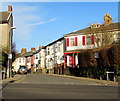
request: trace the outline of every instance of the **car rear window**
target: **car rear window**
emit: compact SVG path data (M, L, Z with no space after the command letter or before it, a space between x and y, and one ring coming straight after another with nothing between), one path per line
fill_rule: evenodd
M20 66L20 69L26 69L26 67L24 66Z

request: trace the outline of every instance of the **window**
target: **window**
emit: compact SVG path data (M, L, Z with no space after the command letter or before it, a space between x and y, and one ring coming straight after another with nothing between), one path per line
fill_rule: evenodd
M38 55L36 55L36 59L38 59Z
M19 60L19 63L21 63L21 57Z
M61 42L58 42L57 45L57 51L60 52L62 50L60 49L61 47L60 48Z
M59 55L57 59L60 60L60 56Z
M27 61L30 62L30 57L29 58L28 56Z
M51 45L50 50L50 54L53 55L54 53L54 45L55 44Z
M55 43L55 52L57 52L57 43Z
M58 52L62 51L61 50L59 45L58 48Z
M78 46L78 37L73 37L75 38L70 38L70 45L73 46Z
M55 63L57 63L57 56L55 56Z
M23 62L25 62L25 58L23 58Z
M39 57L41 57L41 53L39 53Z
M41 62L41 60L38 60L38 64L42 63Z
M75 46L75 39L74 38L70 38L70 44L71 46Z
M90 36L87 36L86 39L87 46L88 45L94 44L94 35Z
M47 51L47 55L50 55L50 50L48 46L46 50Z
M92 43L91 36L87 36L86 39L86 41L87 45L91 45Z

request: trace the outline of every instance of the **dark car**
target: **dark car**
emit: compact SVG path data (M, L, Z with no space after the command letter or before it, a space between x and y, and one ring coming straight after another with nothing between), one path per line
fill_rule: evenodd
M26 66L20 66L20 68L18 70L18 74L27 74L27 70Z

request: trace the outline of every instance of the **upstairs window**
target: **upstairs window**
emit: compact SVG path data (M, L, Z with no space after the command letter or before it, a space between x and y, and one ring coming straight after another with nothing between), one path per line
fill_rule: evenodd
M38 55L36 55L36 59L38 59Z
M57 52L57 43L55 43L55 52Z
M89 35L91 36L82 36L82 45L90 45L94 44L94 35Z
M55 63L57 63L57 56L55 56Z
M19 60L19 63L21 63L21 57Z
M61 42L58 42L57 45L57 49L59 53L61 51L61 47L59 46L61 46Z
M46 50L48 56L49 54L50 56L50 50L48 46Z
M54 46L52 46L51 48L51 52L53 55L54 51Z
M92 41L91 36L87 36L86 39L86 43L87 45L91 45L92 43Z
M75 46L75 38L70 38L70 44L71 46Z
M87 36L86 42L87 40L87 45L91 45L94 44L94 35L90 35L92 36Z
M29 58L28 56L27 61L30 62L30 57Z
M70 38L67 38L66 41L66 45L67 47L72 46L78 46L78 37L74 37Z

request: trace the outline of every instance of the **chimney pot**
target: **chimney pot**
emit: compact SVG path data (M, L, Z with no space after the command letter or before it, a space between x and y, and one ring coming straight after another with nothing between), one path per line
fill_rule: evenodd
M42 49L43 47L44 46L39 46L39 49Z
M12 13L12 6L10 4L8 7L8 11L11 11Z
M32 53L33 52L36 51L36 48L31 48Z
M110 15L108 13L104 15L104 25L108 25L112 23L112 19Z
M22 48L21 53L26 53L26 48Z

